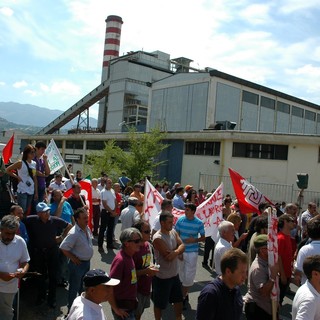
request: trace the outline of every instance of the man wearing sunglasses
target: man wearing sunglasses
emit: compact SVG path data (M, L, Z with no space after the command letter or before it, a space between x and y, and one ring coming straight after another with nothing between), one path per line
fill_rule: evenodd
M135 311L137 307L137 278L134 260L132 258L134 254L140 250L142 236L139 230L135 228L127 228L122 231L120 235L121 248L113 260L110 270L110 277L120 280L120 284L114 288L114 300L110 301L112 308L112 312L115 320L135 320Z

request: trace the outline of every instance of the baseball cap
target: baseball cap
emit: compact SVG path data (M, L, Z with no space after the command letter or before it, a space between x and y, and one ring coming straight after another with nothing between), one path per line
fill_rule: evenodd
M260 234L262 235L258 235L254 240L254 247L256 248L267 247L268 235L264 234Z
M50 208L46 203L42 202L41 202L39 203L38 203L36 207L36 211L37 213L42 212L44 212L50 210Z
M194 187L191 185L186 185L184 189L187 191L188 191Z
M83 282L86 288L87 287L91 287L96 286L102 284L110 286L115 286L119 284L120 280L108 277L110 276L102 270L100 269L94 269L89 271L84 275Z

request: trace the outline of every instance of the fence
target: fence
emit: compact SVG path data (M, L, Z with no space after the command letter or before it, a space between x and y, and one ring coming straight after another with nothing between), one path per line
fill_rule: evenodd
M298 202L298 197L300 190L293 185L279 184L275 184L256 182L250 178L246 179L274 203L279 202L285 201L286 203L293 202ZM199 173L199 187L210 192L219 186L222 181L224 185L224 194L229 194L234 195L234 192L230 176L225 176L211 175ZM309 202L315 202L319 208L320 202L320 192L307 190L304 190L302 199L301 200L301 207L306 209Z

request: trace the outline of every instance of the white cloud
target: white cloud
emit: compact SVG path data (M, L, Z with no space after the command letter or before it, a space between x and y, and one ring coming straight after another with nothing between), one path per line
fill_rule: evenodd
M254 4L248 6L239 12L239 15L250 24L257 25L270 23L270 19L269 12L271 4Z
M81 94L81 89L78 85L67 80L64 80L60 81L55 81L51 84L50 85L42 83L39 84L40 88L40 89L43 93L62 96L73 97L79 97Z
M0 9L0 13L5 16L9 16L8 17L12 16L14 12L11 8L7 7L1 7Z
M14 89L15 88L20 88L28 86L28 83L24 80L16 82L13 84Z
M39 92L33 90L27 89L29 90L24 90L24 94L25 93L31 96L32 97L34 97L39 96Z
M0 86L5 86L7 84L5 82L1 81L0 82Z
M285 14L289 14L300 11L315 8L313 9L318 9L319 7L319 0L309 0L305 1L299 0L283 0L278 3L279 7L279 11Z

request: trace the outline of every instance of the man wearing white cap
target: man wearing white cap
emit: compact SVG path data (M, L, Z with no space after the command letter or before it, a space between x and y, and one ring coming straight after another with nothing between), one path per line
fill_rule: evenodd
M108 301L112 298L112 293L113 287L119 284L120 280L116 279L110 278L107 273L100 269L94 269L87 272L83 279L85 290L82 294L75 299L73 303L68 316L66 319L71 320L91 319L100 320L105 320L106 318L103 311L101 303Z

